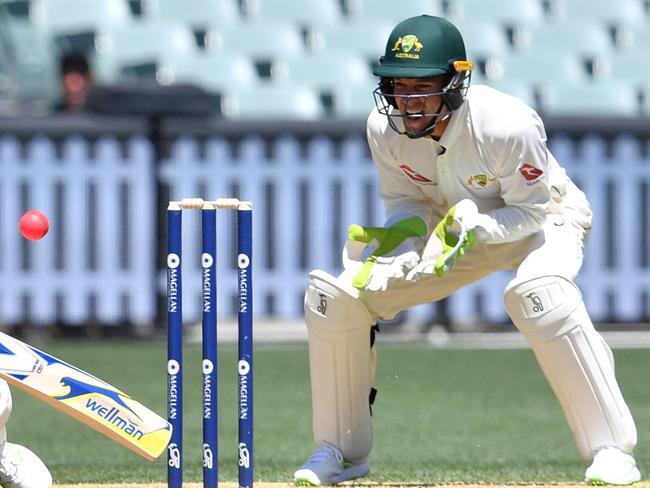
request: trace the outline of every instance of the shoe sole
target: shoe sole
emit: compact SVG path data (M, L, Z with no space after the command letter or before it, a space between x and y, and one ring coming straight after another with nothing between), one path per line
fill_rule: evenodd
M639 481L640 480L635 480L616 483L609 482L601 479L594 478L592 479L586 480L586 484L593 486L615 485L622 486L628 486L633 484Z
M294 479L294 484L297 486L311 486L334 485L346 481L351 481L366 476L369 472L369 463L363 463L363 464L351 467L345 470L336 477L326 482L315 483L306 478L298 478Z
M624 486L631 485L641 480L641 476L639 471L636 467L632 472L629 478L622 481L616 483L599 478L589 478L584 481L589 485L595 486L610 485L615 485Z
M294 479L294 484L297 486L317 486L319 485L315 484L308 480L303 478L298 478L300 479Z
M324 483L318 484L314 483L309 480L302 478L294 480L294 485L299 486L315 486L330 485L334 485L346 481L352 481L361 478L366 475L359 475L361 476L347 477L345 479L329 482L331 483Z

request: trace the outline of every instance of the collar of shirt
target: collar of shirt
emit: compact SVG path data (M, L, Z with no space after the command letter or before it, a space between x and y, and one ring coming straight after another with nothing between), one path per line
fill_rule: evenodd
M443 148L440 154L443 154L454 142L460 134L467 118L468 104L466 99L457 110L451 114L451 118L442 136L439 141L435 141Z

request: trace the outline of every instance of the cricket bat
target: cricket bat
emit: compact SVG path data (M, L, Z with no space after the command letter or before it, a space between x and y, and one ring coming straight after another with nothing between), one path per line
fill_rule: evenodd
M143 457L151 461L159 457L168 445L172 431L171 425L164 419L123 392L111 385L63 361L5 334L0 331L0 377L37 398L107 436Z

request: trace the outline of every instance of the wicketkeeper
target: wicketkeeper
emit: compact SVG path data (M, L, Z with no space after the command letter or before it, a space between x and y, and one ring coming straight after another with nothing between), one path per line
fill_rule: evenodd
M590 464L584 476L589 483L630 484L641 479L632 452L637 440L635 425L615 378L612 352L592 324L574 280L582 265L586 238L593 220L588 201L548 150L544 126L536 112L518 99L485 86L469 86L473 64L467 60L462 36L452 24L442 18L423 15L400 22L389 36L384 55L374 70L380 81L375 94L376 106L367 120L367 137L378 175L387 221L382 229L351 225L344 253L345 271L337 278L321 270L312 271L304 301L309 340L314 436L319 447L294 476L297 484L332 484L367 475L373 439L369 407L376 361L371 339L373 325L380 319L391 319L409 307L442 299L462 287L498 270L513 270L516 276L504 289L504 303L511 320L528 341L565 414L581 456Z

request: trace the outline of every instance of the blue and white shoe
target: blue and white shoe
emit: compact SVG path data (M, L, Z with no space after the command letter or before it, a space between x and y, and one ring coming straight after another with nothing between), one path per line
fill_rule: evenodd
M316 449L312 455L294 474L294 481L296 485L309 486L331 485L362 477L368 474L370 469L370 464L366 461L354 464L345 461L339 449L332 445L328 444L324 445Z
M1 451L0 456L0 485L4 488L50 488L52 484L52 478L48 469L40 458L30 450L21 445L7 442L2 442L0 446Z
M603 485L607 484L616 485L629 485L641 480L640 472L632 455L626 453L617 448L611 447L606 447L597 451L591 465L585 472L585 480L588 484L595 485Z

